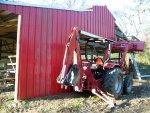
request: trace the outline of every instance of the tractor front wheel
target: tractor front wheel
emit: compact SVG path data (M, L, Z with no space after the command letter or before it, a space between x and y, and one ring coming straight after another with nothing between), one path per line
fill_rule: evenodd
M124 79L123 90L124 94L130 94L132 92L133 86L133 76L131 75L127 75Z
M108 70L104 78L104 82L102 88L103 86L103 91L110 94L116 99L122 94L123 86L123 79L122 72L120 68L115 68Z

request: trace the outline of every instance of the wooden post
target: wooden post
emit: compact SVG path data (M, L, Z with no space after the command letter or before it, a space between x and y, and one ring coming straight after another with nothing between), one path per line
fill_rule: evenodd
M20 41L20 35L21 21L21 15L18 15L18 22L17 35L17 42L16 47L17 45L16 50L16 68L15 81L15 90L14 97L14 101L17 102L18 90L18 78L19 74L18 76L19 66L19 55Z

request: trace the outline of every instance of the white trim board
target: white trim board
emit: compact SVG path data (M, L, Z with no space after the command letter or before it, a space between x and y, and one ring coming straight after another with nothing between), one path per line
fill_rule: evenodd
M15 90L14 97L14 101L17 102L18 90L18 78L19 74L18 76L19 72L19 57L20 43L20 35L21 21L21 15L18 15L18 21L17 34L17 42L16 47L17 45L16 50L16 68L15 81Z

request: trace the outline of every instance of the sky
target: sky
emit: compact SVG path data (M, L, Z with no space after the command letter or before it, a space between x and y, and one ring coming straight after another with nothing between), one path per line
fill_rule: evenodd
M122 10L127 6L129 6L133 5L133 4L132 0L81 0L81 2L84 1L88 2L86 4L87 6L94 5L107 5L108 8L112 11L117 9ZM52 0L17 0L15 1L29 2L27 3L40 4L47 5L51 3ZM56 6L60 7L61 6L62 8L63 4L65 7L65 1L67 0L56 0L55 5Z

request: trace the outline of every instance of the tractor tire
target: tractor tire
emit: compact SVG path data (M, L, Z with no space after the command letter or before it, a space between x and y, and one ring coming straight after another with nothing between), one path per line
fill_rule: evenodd
M122 94L123 86L123 79L122 72L120 68L116 67L116 68L111 69L107 71L105 76L104 77L104 82L102 86L102 88L105 93L109 93L110 94L116 99L118 99L121 94Z
M123 93L126 94L130 94L133 88L133 76L131 75L127 75L124 79L123 89Z

